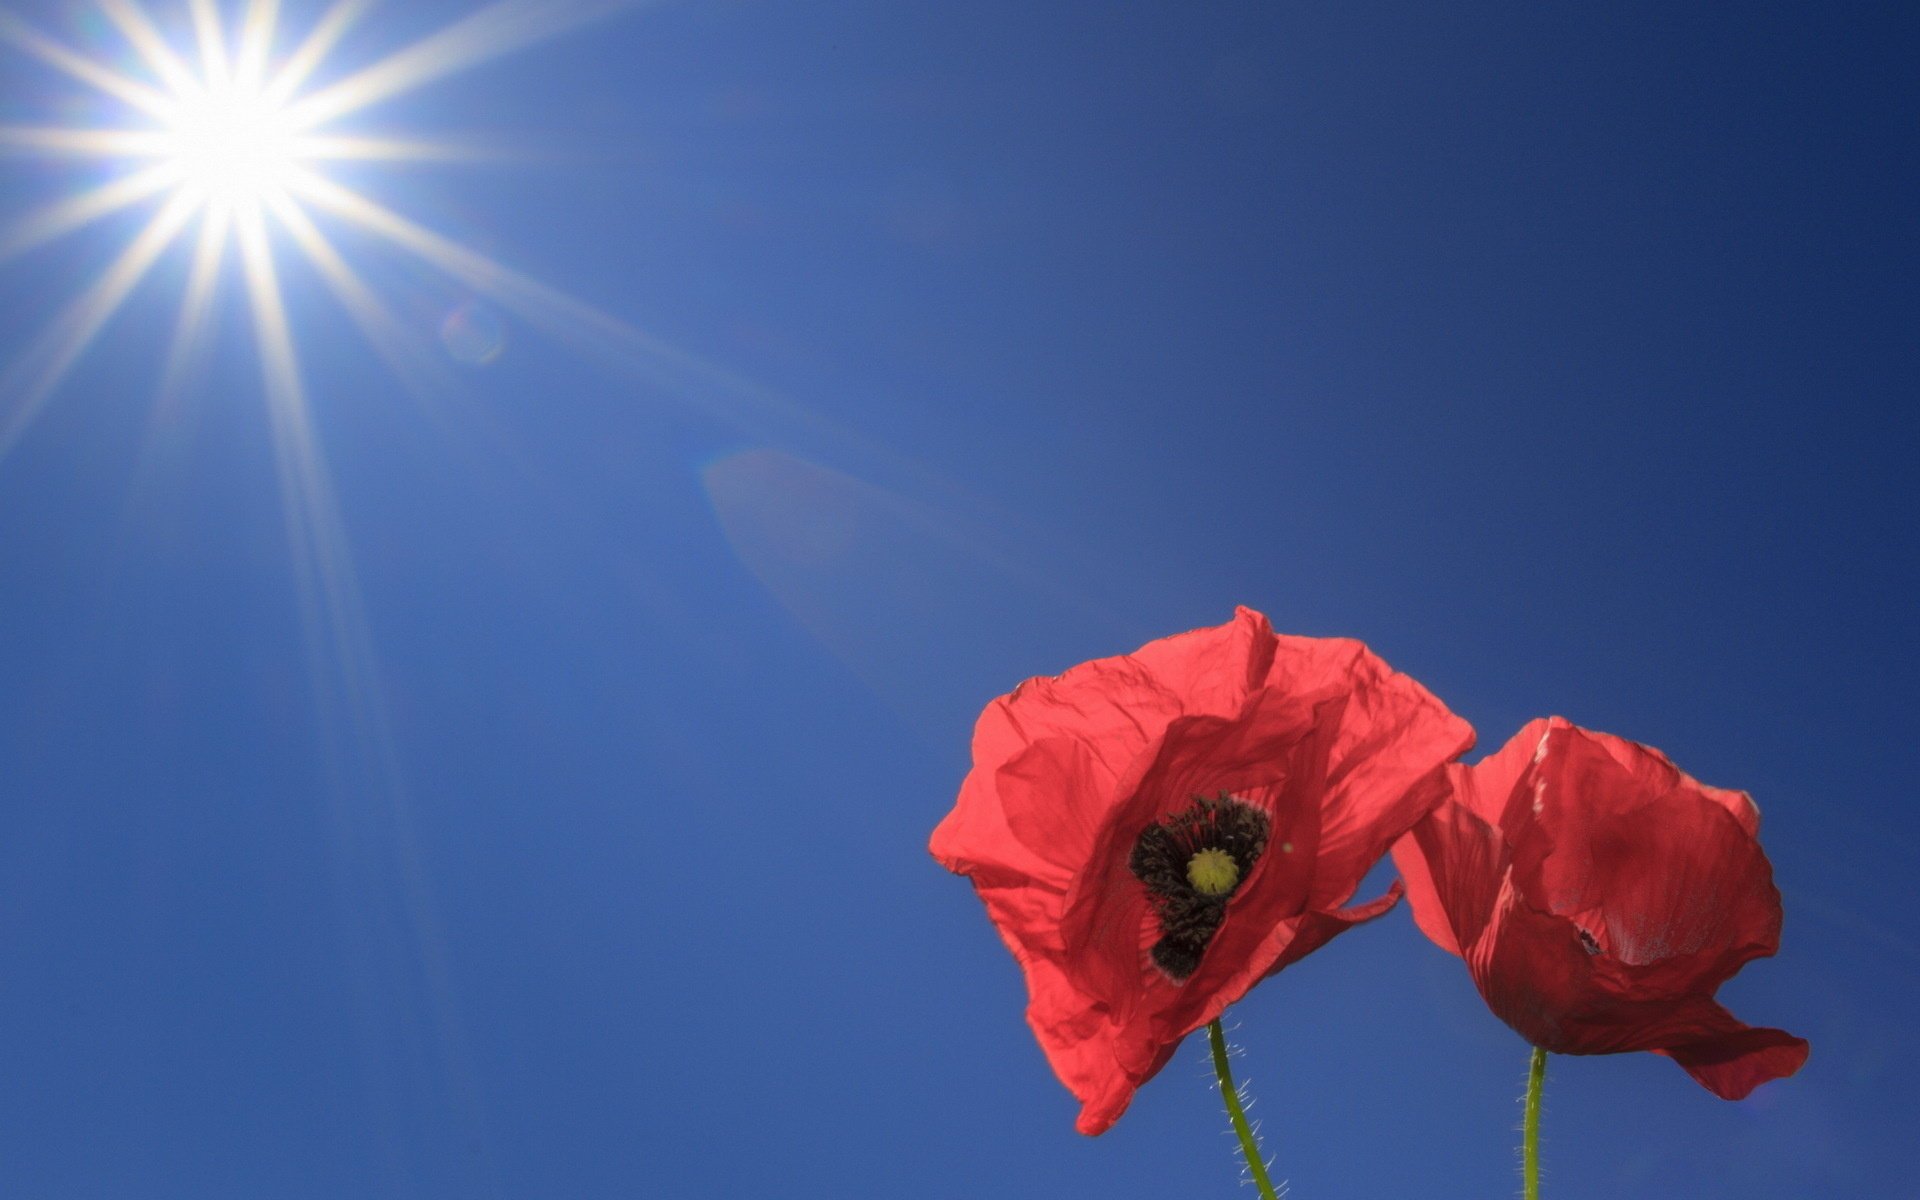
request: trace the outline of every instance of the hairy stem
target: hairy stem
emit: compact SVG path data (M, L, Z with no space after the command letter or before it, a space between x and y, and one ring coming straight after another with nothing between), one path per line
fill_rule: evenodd
M1525 1200L1539 1200L1539 1174L1538 1139L1547 1053L1543 1048L1535 1047L1532 1052L1524 1111L1522 1158L1523 1162L1523 1184Z
M1259 1149L1258 1143L1247 1119L1230 1070L1226 1041L1218 1019L1209 1024L1208 1031L1213 1063L1226 1109L1239 1140L1243 1158L1264 1200L1278 1200Z

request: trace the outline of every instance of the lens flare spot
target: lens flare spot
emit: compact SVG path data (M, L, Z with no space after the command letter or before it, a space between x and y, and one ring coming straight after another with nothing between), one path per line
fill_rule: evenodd
M506 334L504 323L490 308L473 301L467 301L459 305L445 317L440 326L440 336L443 347L454 360L469 366L486 366L497 360L506 348Z

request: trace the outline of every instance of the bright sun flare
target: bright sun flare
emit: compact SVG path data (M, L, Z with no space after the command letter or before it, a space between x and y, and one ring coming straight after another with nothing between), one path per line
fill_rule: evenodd
M118 213L146 205L151 213L115 257L0 375L0 457L4 457L66 375L169 249L184 238L195 243L159 388L163 398L178 390L211 322L207 320L230 258L238 260L269 405L281 426L290 471L315 450L305 420L306 399L276 254L293 247L381 355L413 380L424 356L417 330L398 317L336 248L325 225L347 225L433 267L464 288L547 328L594 329L618 340L639 340L618 323L362 195L327 175L327 164L352 158L394 164L473 157L472 149L340 130L339 122L383 101L630 6L642 0L491 0L450 25L352 72L328 79L333 53L374 0L331 0L297 39L281 39L281 0L243 0L224 15L217 0L172 0L159 21L142 0L89 0L120 43L83 52L0 8L0 41L124 107L121 119L87 126L0 123L0 153L103 160L120 168L112 177L0 225L0 264ZM18 73L9 65L0 97L7 112L26 108Z
M177 174L180 186L208 204L231 207L257 205L289 191L296 184L298 169L306 156L286 107L262 88L230 83L177 98L166 118L161 153Z

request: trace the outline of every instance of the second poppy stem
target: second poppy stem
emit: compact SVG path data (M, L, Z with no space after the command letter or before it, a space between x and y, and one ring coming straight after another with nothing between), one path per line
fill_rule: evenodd
M1221 1022L1217 1018L1207 1026L1214 1068L1229 1117L1239 1141L1244 1160L1264 1200L1278 1200L1260 1151L1258 1142L1248 1121L1230 1070L1227 1047Z
M1523 1162L1523 1192L1525 1200L1539 1200L1539 1177L1538 1140L1547 1052L1536 1046L1532 1052L1524 1113L1522 1156Z

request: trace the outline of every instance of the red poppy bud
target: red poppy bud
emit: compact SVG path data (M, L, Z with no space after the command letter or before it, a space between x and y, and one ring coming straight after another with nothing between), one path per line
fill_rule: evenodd
M1473 767L1452 764L1434 784L1442 802L1393 849L1417 923L1441 947L1461 956L1492 1011L1534 1045L1556 1053L1587 1054L1648 1050L1670 1056L1701 1084L1724 1099L1740 1099L1763 1082L1795 1073L1808 1057L1808 1043L1779 1030L1747 1027L1712 1000L1715 990L1747 961L1776 953L1782 917L1780 898L1757 838L1758 810L1746 794L1701 785L1649 747L1552 719L1531 722L1503 748Z
M1259 981L1397 901L1398 888L1367 904L1346 908L1366 871L1437 801L1437 789L1416 787L1472 745L1472 731L1420 685L1393 671L1356 641L1276 636L1264 616L1243 607L1233 622L1152 642L1133 654L1086 663L1056 677L1030 680L986 708L975 730L972 767L953 810L932 835L930 851L946 868L969 877L1027 978L1029 1022L1056 1073L1082 1104L1079 1131L1097 1135L1118 1119L1138 1087L1163 1067L1185 1035L1209 1023Z

